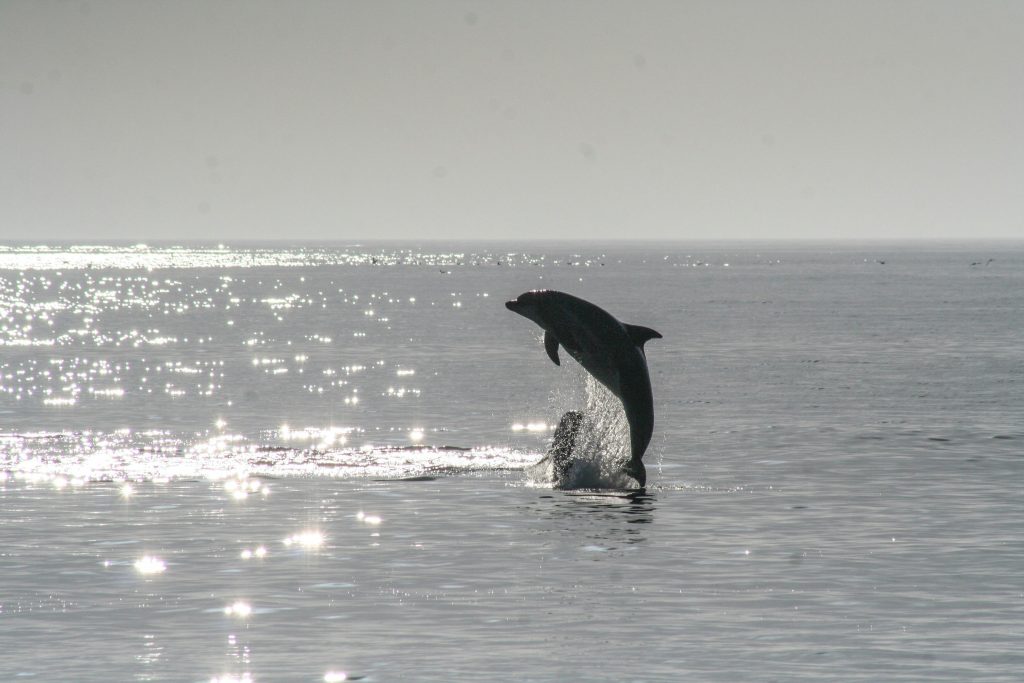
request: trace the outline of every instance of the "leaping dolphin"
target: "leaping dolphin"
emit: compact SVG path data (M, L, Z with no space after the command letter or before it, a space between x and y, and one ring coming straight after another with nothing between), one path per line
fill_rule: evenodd
M649 328L622 323L604 310L590 302L562 292L550 290L533 290L505 304L508 309L533 321L544 329L544 343L547 354L556 365L560 365L558 350L559 344L595 378L622 401L630 431L631 458L623 467L623 472L636 479L642 488L646 482L646 472L642 458L653 433L653 401L650 381L643 344L653 338L662 338L661 334Z

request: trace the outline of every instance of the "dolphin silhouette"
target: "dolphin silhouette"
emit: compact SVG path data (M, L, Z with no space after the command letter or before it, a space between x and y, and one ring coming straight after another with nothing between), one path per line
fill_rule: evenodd
M558 350L559 344L595 378L622 401L630 431L631 458L623 467L623 472L636 479L642 488L646 482L646 470L641 460L653 434L653 402L651 385L643 345L652 338L662 338L661 334L649 328L622 323L604 310L590 302L562 292L550 290L533 290L505 303L508 309L531 320L544 329L544 344L547 354L556 365L560 365Z

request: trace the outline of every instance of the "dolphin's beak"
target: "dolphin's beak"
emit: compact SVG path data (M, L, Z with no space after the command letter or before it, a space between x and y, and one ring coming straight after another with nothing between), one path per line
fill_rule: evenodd
M524 301L522 297L517 299L505 302L505 308L536 323L542 327L546 326L539 316L539 312L535 303L529 300Z

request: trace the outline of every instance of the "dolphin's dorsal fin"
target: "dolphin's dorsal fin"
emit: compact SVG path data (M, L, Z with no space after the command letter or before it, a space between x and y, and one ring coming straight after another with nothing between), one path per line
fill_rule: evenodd
M547 354L556 365L560 365L560 362L558 354L558 349L559 343L554 334L550 331L546 330L544 336L544 344Z
M661 334L654 330L646 327L627 324L624 323L623 325L634 344L642 350L645 342L654 338L662 338Z

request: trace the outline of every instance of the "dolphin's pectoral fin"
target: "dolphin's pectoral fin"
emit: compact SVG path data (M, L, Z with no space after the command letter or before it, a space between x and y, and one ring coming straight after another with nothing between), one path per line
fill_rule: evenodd
M662 335L653 329L641 326L632 325L623 323L624 326L633 343L642 350L645 342L654 338L662 338Z
M560 365L558 350L559 343L552 331L546 330L544 336L544 342L545 350L550 358L556 365Z

